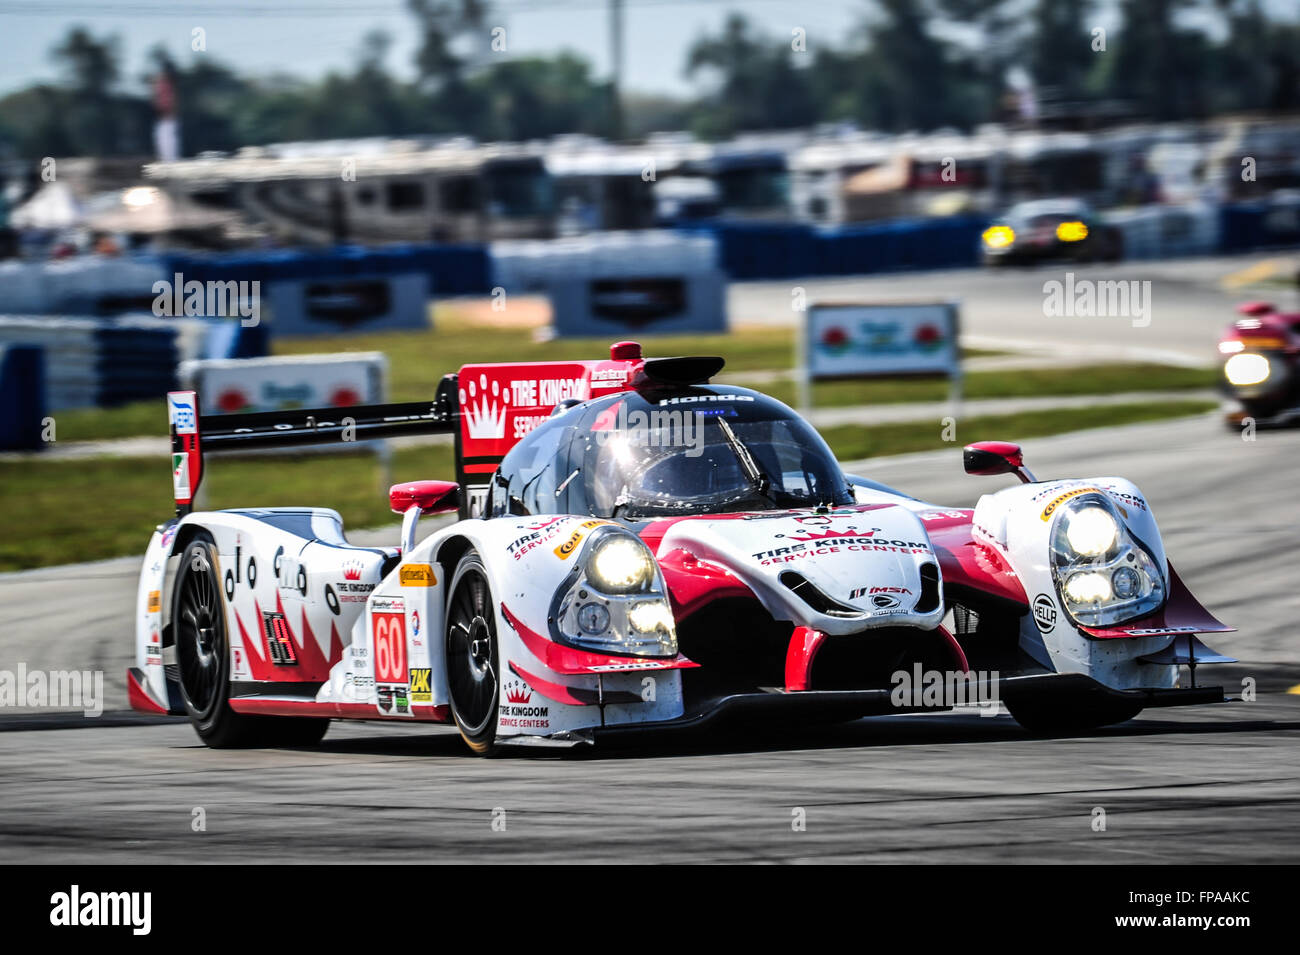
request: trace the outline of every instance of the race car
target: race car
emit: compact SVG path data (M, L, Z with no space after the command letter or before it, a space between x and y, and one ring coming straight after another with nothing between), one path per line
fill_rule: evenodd
M619 342L600 360L467 365L441 381L433 402L254 414L200 415L194 391L169 395L176 518L158 527L147 548L138 592L136 665L127 673L131 704L142 711L186 715L208 746L310 744L321 739L331 718L454 724L473 753L508 744L574 746L628 733L707 726L734 716L834 720L950 708L974 684L966 702L1000 702L1033 731L1069 731L1121 721L1147 707L1224 701L1222 688L1196 684L1198 665L1225 661L1195 635L1228 629L1195 600L1169 563L1149 504L1135 485L1119 477L1035 481L1015 444L987 441L964 449L968 473L1015 475L1021 483L983 495L974 509L938 506L844 471L821 436L788 406L751 389L710 383L724 363L716 357L645 358L636 342ZM400 538L387 548L350 545L337 511L313 506L194 511L205 453L451 433L458 480L409 480L390 488L390 505L402 518ZM458 517L420 538L420 518L453 511ZM1190 686L1178 686L1183 665L1190 666Z
M1027 201L1013 206L984 230L981 236L982 262L988 266L1056 260L1117 262L1122 257L1122 234L1116 227L1103 223L1087 203L1073 199L1062 198Z
M1284 425L1300 418L1300 312L1280 312L1268 302L1250 302L1237 307L1242 317L1225 330L1218 344L1219 357L1223 363L1220 388L1228 401L1225 418L1230 427L1239 427L1248 417L1258 425Z

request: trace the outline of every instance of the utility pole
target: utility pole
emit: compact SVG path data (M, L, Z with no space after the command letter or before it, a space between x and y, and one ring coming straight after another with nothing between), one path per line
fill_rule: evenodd
M624 68L623 53L623 24L624 0L609 0L609 34L611 69L612 73L610 86L611 130L611 138L617 140L623 137L623 121L621 95Z

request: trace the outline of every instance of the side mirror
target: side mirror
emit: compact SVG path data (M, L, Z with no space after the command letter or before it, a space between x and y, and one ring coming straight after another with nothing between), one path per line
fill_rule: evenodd
M421 516L450 512L459 507L459 485L454 482L429 480L402 483L393 485L389 491L390 508L396 513L405 514L411 507L419 507Z
M1013 443L998 441L975 442L966 446L963 452L963 463L966 473L973 475L992 475L1009 473L1015 474L1023 483L1033 483L1036 478L1024 467L1021 447Z

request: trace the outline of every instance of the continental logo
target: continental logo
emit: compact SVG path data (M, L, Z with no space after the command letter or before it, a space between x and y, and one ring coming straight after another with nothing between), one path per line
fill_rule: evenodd
M156 613L160 611L160 591L154 590L148 592L147 605L147 613Z
M562 560L567 559L577 548L587 530L610 522L602 520L591 520L581 523L571 536L554 549L554 553Z
M1079 487L1063 493L1048 503L1042 512L1041 519L1045 522L1049 520L1062 503L1081 495L1088 493L1104 493L1097 487Z
M408 564L401 566L399 572L399 581L401 586L408 587L429 587L435 585L437 581L432 568L430 564Z
M410 703L428 703L432 702L431 681L431 668L410 668Z

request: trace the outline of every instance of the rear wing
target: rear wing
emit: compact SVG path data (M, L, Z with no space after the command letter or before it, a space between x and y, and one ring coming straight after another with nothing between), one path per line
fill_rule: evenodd
M643 359L639 343L621 341L611 346L609 359L539 362L472 364L442 378L432 401L240 414L199 415L198 395L193 390L168 394L174 495L178 517L190 513L203 473L203 455L210 451L281 448L430 434L454 435L457 484L461 485L460 517L481 517L492 477L504 456L526 434L549 417L558 405L595 398L652 384L676 386L705 382L722 367L723 359L708 357Z
M204 473L204 454L214 451L234 451L289 448L334 443L342 444L414 435L457 434L456 375L444 377L432 401L286 410L260 413L199 415L198 395L195 391L172 392L167 395L172 458L173 494L178 518L190 513Z

